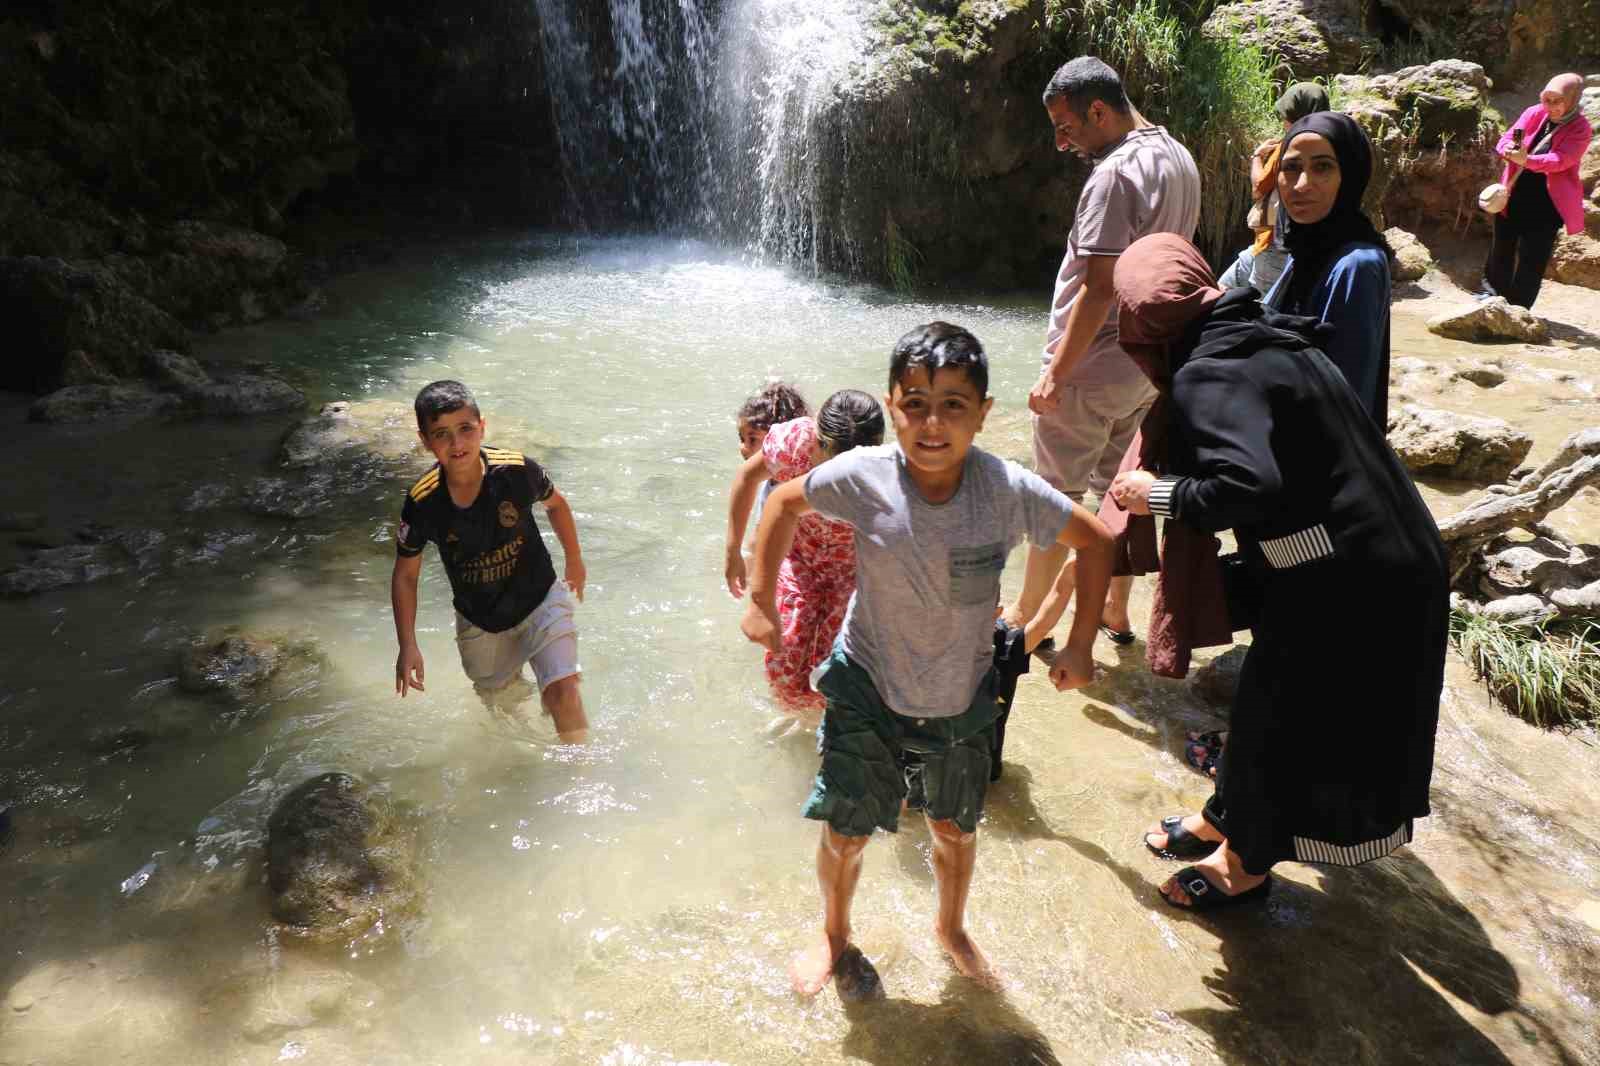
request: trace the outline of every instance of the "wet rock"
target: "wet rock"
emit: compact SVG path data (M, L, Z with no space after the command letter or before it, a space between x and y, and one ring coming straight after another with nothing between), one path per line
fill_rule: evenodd
M1506 341L1543 344L1549 341L1548 329L1544 322L1525 308L1510 304L1502 297L1497 296L1462 310L1445 312L1431 317L1426 324L1429 331L1444 337L1472 342Z
M318 969L301 972L291 967L286 973L275 976L268 986L256 994L242 1016L241 1030L246 1039L259 1043L272 1042L288 1033L307 1028L334 1018L344 1011L350 1000L354 982L351 976L340 971Z
M325 512L332 506L334 495L334 481L325 471L303 478L259 478L246 489L245 508L251 512L264 517L300 520Z
M1556 610L1537 595L1522 594L1488 602L1481 607L1479 613L1490 620L1513 625L1538 625L1556 616Z
M199 643L186 650L180 658L178 673L180 687L186 691L198 693L219 691L236 692L259 685L272 677L284 664L291 653L285 642L247 635L230 635L218 640Z
M1414 235L1397 227L1391 227L1383 233L1395 254L1395 271L1393 277L1394 281L1412 281L1422 278L1432 266L1433 258L1431 251Z
M1504 383L1507 376L1503 369L1491 360L1470 360L1460 363L1455 372L1455 376L1483 388L1492 388Z
M194 395L193 400L204 414L219 416L254 415L290 411L303 408L305 401L304 393L283 381L272 377L249 374L237 374L202 386Z
M59 423L77 423L116 419L135 420L172 412L182 403L178 397L139 386L138 385L74 385L59 389L35 401L29 408L29 419L36 422Z
M7 308L7 341L10 351L29 353L27 358L10 360L4 385L34 392L61 386L68 355L74 351L92 352L100 368L119 377L135 373L145 353L154 348L186 348L188 335L179 321L128 287L112 271L102 265L71 263L58 258L0 256L0 306Z
M153 564L166 536L154 530L134 530L117 533L101 543L72 544L35 551L29 559L0 576L0 595L25 596L96 581L127 571L137 566L147 567Z
M418 444L415 414L411 407L403 403L382 401L336 401L324 405L318 414L307 419L288 434L280 450L282 464L291 468L312 467L333 459L366 456L382 460L411 460L419 464L427 457Z
M1411 471L1437 477L1488 483L1503 481L1524 459L1533 446L1532 438L1501 419L1464 415L1407 403L1391 413L1388 434L1389 442Z
M178 352L167 350L153 350L145 356L142 367L144 376L159 388L185 395L194 393L210 383L210 377L195 360Z
M1218 6L1201 28L1204 35L1223 40L1235 40L1257 47L1267 56L1285 63L1297 80L1365 67L1380 51L1382 42L1365 31L1359 5L1338 0L1238 0Z
M411 915L417 907L419 894L415 864L414 833L386 794L343 772L320 774L298 786L279 803L268 821L267 864L272 916L294 933L319 941L344 940Z
M1557 243L1546 276L1560 282L1600 290L1600 240L1586 233L1563 235Z
M1239 680L1248 647L1236 645L1198 669L1190 682L1196 694L1209 703L1223 707L1231 705Z

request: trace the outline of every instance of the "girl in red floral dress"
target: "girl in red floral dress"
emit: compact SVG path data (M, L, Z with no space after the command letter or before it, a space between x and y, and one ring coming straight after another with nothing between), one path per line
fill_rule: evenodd
M766 653L765 667L774 695L787 710L804 712L823 709L824 698L810 688L809 672L827 656L840 629L854 588L854 532L850 526L814 514L801 518L792 547L779 568L777 602L783 640L781 653ZM815 466L854 447L882 444L885 422L877 401L860 390L839 390L825 401L815 419L804 417L771 426L760 452L749 457L736 475L730 497L725 575L731 595L742 598L747 582L742 546L751 510L762 483L770 479L779 483L806 475Z

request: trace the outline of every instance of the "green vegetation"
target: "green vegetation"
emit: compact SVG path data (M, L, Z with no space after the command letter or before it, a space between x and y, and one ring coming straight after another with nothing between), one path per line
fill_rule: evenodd
M1278 61L1238 41L1209 39L1199 31L1214 4L1209 0L1047 0L1045 50L1053 57L1087 53L1099 56L1121 73L1131 98L1148 118L1164 125L1194 153L1206 192L1199 234L1200 247L1216 263L1231 257L1251 199L1246 161L1257 144L1281 131L1272 105L1279 90L1272 77Z
M886 212L883 236L884 260L884 272L893 290L907 295L914 289L923 258L922 254L910 240L906 238L890 211Z
M1451 613L1451 634L1456 647L1498 701L1512 713L1542 728L1600 723L1600 626L1592 622L1555 622L1540 626L1510 625L1458 610Z

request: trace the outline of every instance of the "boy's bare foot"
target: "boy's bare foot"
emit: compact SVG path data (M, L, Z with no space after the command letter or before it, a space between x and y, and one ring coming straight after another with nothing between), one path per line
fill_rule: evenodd
M941 929L935 928L937 937L958 972L986 987L997 990L1000 986L999 976L986 957L963 929L948 933Z
M790 974L795 992L804 998L814 997L828 982L838 961L849 946L848 937L834 938L822 930L813 935L808 945L792 957L790 965Z

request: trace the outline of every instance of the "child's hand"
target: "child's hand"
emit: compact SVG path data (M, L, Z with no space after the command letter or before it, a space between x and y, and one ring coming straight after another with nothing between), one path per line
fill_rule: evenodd
M396 663L396 693L403 698L409 688L415 688L418 692L424 691L424 666L423 657L418 647L413 644L401 647Z
M564 578L566 583L572 591L579 603L583 602L586 579L586 568L581 558L568 557L565 564Z
M725 580L730 594L736 599L742 598L748 586L746 563L739 545L729 545L725 555Z
M1051 665L1049 673L1050 680L1058 692L1061 692L1086 686L1095 680L1096 669L1090 650L1076 648L1070 644L1060 651Z
M782 650L782 632L773 607L760 605L753 596L749 603L741 624L741 630L748 640L763 646L775 654Z

